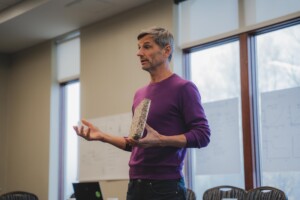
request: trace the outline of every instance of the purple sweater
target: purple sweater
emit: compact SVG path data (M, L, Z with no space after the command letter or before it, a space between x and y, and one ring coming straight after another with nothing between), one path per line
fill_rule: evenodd
M182 172L183 162L187 148L199 148L207 146L210 140L210 130L208 124L201 102L200 95L196 86L191 82L183 79L174 73L172 76L158 83L152 83L138 90L134 96L133 109L145 98L151 99L151 104L147 120L147 124L159 133L163 135L169 136L173 135L184 134L187 140L186 148L178 148L174 147L155 147L147 148L133 147L129 163L130 169L129 175L131 179L177 179L182 177Z

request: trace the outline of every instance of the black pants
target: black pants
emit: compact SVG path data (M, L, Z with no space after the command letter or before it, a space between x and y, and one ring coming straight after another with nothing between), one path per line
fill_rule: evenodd
M186 200L186 191L185 184L183 178L179 179L173 180L148 180L140 179L130 180L128 187L127 196L127 200Z

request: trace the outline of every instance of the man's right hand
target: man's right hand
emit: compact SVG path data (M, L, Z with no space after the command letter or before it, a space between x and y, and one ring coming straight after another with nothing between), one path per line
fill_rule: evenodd
M78 136L79 136L89 141L97 140L105 142L104 141L104 133L96 127L91 123L85 120L82 120L82 126L73 126L74 129Z

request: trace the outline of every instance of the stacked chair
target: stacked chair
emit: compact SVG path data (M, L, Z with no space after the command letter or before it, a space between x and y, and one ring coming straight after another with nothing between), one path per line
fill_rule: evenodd
M220 200L228 198L228 199L247 200L288 200L288 199L284 192L281 190L277 188L266 186L258 187L254 189L247 191L241 188L236 187L227 185L223 185L225 186L220 186L208 189L204 192L203 196L203 200Z
M246 199L246 191L243 189L237 187L226 185L222 186L220 186L209 189L204 192L203 196L203 200L221 200L224 198L234 198L238 200L242 200Z
M194 191L188 188L187 187L187 191L186 198L188 200L196 200L196 196Z
M38 197L34 194L29 192L19 191L14 191L16 192L11 192L3 194L0 196L0 200L38 200Z
M286 200L288 199L283 191L282 191L278 189L273 187L263 186L264 187L259 187L251 190L247 192L247 196L246 200Z

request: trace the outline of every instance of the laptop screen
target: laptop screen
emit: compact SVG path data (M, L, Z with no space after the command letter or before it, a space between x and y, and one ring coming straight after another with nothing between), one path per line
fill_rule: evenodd
M73 187L76 200L103 200L103 198L99 183L100 182L81 182L77 183L73 183Z

